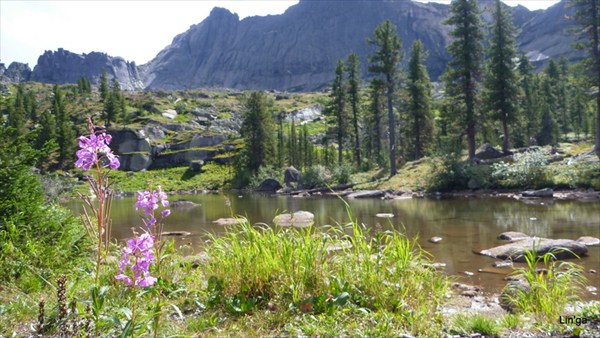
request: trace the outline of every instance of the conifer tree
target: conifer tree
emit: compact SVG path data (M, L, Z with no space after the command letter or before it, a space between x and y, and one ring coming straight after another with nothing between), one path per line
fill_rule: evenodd
M344 79L344 72L345 68L342 60L338 60L337 62L334 81L332 85L332 91L331 96L333 105L330 110L334 117L335 121L335 130L337 138L338 148L338 163L340 166L343 162L343 157L344 143L347 136L347 125L348 121L346 109L346 85Z
M412 127L410 133L414 138L414 159L422 158L424 150L430 142L433 131L432 123L431 100L431 91L432 87L426 67L424 63L427 57L427 53L424 49L423 44L420 40L415 40L412 46L411 53L408 65L408 106Z
M57 84L53 88L53 113L55 117L57 125L56 130L56 136L59 152L58 160L60 165L64 168L68 166L72 161L75 151L76 136L73 124L70 120L67 114L62 92Z
M108 85L107 74L105 70L103 69L100 80L99 90L102 102L103 101L104 102L108 99L109 95L109 90Z
M521 54L519 61L518 69L519 75L520 95L519 104L521 111L518 115L522 121L522 125L524 137L521 141L521 145L532 145L530 140L535 137L537 132L538 120L538 113L534 106L534 90L533 75L532 73L533 69L531 64L525 54Z
M273 123L271 114L269 111L270 103L266 95L261 92L251 92L245 96L243 100L244 116L240 132L245 144L244 153L244 160L248 169L253 173L257 173L260 167L268 164L272 160L273 152Z
M395 121L393 100L395 92L395 86L398 76L398 65L402 58L402 55L400 50L402 45L401 40L397 34L397 28L389 19L376 27L373 38L369 39L369 43L377 47L375 54L369 57L370 64L369 71L382 76L387 89L388 128L389 142L390 176L394 176L397 172L396 165L396 142Z
M383 165L382 151L383 147L382 145L383 137L381 122L384 102L382 92L385 85L380 79L374 79L370 81L369 92L370 103L369 108L370 112L369 125L369 130L368 135L373 135L371 139L372 147L373 147L374 159L378 165Z
M352 114L352 118L354 137L354 151L357 168L360 169L361 165L361 149L359 129L359 113L360 99L359 95L360 83L360 79L359 68L360 62L357 54L353 53L349 55L347 62L348 78L348 97Z
M576 46L587 51L589 56L584 60L584 65L588 70L587 74L591 85L596 88L600 88L600 0L571 0L571 4L575 9L574 19L580 25L581 29L578 34L585 40ZM596 154L600 159L600 90L595 90L595 100L596 120L595 127L596 131L595 140L595 150Z
M515 30L512 24L512 19L510 13L502 7L500 0L495 0L495 9L493 13L493 18L491 42L490 46L488 70L485 81L487 105L494 119L500 121L502 125L503 138L502 149L506 155L509 151L510 144L509 129L509 125L515 121L516 117L516 101L518 92L516 84L517 80L514 60L516 56Z
M477 103L479 99L479 90L483 59L483 46L482 42L484 38L479 8L476 0L455 0L450 5L450 17L444 23L454 26L450 34L455 40L447 46L448 51L452 58L447 67L445 76L446 84L446 92L451 98L451 104L458 107L459 115L459 123L464 126L468 145L468 157L470 161L474 160L476 144L476 124L479 112L477 108Z

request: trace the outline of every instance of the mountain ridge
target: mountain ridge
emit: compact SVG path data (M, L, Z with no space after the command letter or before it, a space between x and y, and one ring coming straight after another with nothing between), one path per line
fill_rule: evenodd
M356 52L361 59L363 75L367 77L367 56L373 53L373 47L366 42L380 22L389 19L398 27L398 33L402 40L405 56L414 39L421 39L429 53L427 65L433 80L441 75L449 58L446 48L451 27L442 23L448 15L449 5L408 1L303 1L288 8L283 14L248 17L240 20L238 15L223 8L215 7L207 18L179 34L148 63L138 66L121 58L97 52L80 55L59 48L57 52L45 51L30 75L20 75L18 79L54 83L75 83L82 76L86 76L95 84L104 68L110 78L117 77L123 89L171 90L213 87L254 90L314 91L326 88L332 80L336 61ZM570 47L575 38L564 31L574 24L564 19L569 11L564 0L545 10L531 11L522 6L511 7L514 22L519 32L517 38L519 48L528 51L528 56L534 61L542 61L551 57L564 56L571 60L578 60L582 55ZM492 0L484 0L479 2L484 21L491 21ZM4 76L0 65L0 77ZM27 67L12 67L19 70Z

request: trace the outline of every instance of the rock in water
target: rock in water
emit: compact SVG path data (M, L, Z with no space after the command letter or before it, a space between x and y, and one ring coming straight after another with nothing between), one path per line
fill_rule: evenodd
M512 242L530 238L530 236L521 232L518 232L511 231L507 232L504 232L499 235L498 235L497 239L502 240L504 240Z
M291 226L303 228L303 227L307 227L313 224L314 220L314 214L307 211L298 211L293 213L281 214L277 216L273 219L273 222L278 225L283 227L287 227Z
M191 201L185 200L179 200L171 203L171 208L176 209L191 209L200 206L200 204Z
M485 250L480 251L479 254L505 260L509 259L516 262L525 262L524 254L526 250L535 250L537 256L541 256L549 252L553 253L556 259L563 259L580 257L586 255L588 250L585 244L573 240L563 239L547 239L534 237L522 240Z

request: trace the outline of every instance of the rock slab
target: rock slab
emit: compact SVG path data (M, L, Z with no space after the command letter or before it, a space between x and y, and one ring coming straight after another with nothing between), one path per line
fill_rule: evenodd
M298 212L291 213L281 214L277 216L273 219L273 223L283 227L287 227L292 226L301 228L309 226L313 224L314 220L314 216L311 212L305 211L296 211Z
M526 250L535 250L538 256L544 255L545 253L552 252L557 259L577 258L586 255L588 250L585 244L577 241L565 239L547 239L534 237L480 251L479 254L504 260L509 259L516 262L525 262L524 254Z

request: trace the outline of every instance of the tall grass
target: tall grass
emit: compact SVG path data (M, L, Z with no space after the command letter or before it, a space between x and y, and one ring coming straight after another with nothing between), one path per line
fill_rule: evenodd
M517 312L531 313L536 315L541 322L549 323L555 322L559 316L564 314L564 309L568 302L579 300L577 293L585 284L586 280L581 266L568 262L557 262L553 253L549 252L541 256L537 255L534 249L525 253L526 266L515 270L514 274L520 277L528 286L509 290L503 294L504 300L515 306ZM543 265L544 270L539 270L538 265Z
M335 313L337 309L347 308L367 313L381 311L390 313L406 330L416 333L421 333L442 328L438 308L447 290L446 276L428 267L429 257L415 242L396 232L381 232L372 234L357 222L324 230L271 228L264 226L255 227L246 222L242 222L227 233L218 237L214 236L206 249L210 260L204 271L205 276L211 279L209 289L214 304L229 310L246 313L268 308L275 304L279 307L301 313ZM341 242L351 240L352 246Z

